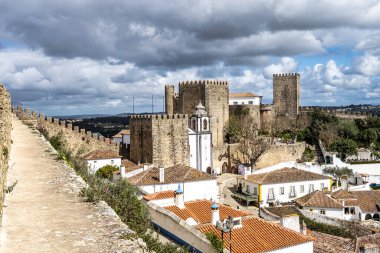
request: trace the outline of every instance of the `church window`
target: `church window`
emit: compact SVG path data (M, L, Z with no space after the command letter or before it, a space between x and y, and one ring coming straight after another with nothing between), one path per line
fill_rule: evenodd
M207 130L207 124L208 126L207 119L204 119L203 124L203 130Z
M192 127L191 127L194 131L196 127L196 122L194 118L192 121Z

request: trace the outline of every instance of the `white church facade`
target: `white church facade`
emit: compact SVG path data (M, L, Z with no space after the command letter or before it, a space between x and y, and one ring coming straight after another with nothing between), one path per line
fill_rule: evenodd
M199 102L194 113L190 116L188 134L190 150L190 166L198 169L204 172L211 173L213 168L212 163L212 137L210 123L210 118L201 102Z

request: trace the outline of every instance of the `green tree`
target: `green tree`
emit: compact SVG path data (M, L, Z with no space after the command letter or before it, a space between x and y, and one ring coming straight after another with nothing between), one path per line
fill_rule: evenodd
M341 137L346 138L352 139L356 139L359 133L359 130L355 122L351 120L339 120L338 127L338 132Z
M98 177L107 179L111 180L113 176L113 172L118 170L119 168L117 166L111 165L105 165L97 170L95 174Z
M340 182L342 176L345 175L349 176L353 174L353 170L346 167L341 168L335 167L327 167L329 168L324 168L323 171L324 174L328 174L332 176L333 176L336 181Z
M331 150L334 151L338 152L339 155L341 159L346 160L344 159L348 156L357 154L357 147L358 149L356 142L351 139L339 139L333 143L330 147Z
M377 140L378 136L378 134L376 130L372 128L368 129L367 129L362 132L360 138L361 136L361 141L367 146L365 147L369 147L371 143L373 143Z
M214 232L210 232L205 234L207 238L218 253L221 252L223 252L224 247L223 242Z

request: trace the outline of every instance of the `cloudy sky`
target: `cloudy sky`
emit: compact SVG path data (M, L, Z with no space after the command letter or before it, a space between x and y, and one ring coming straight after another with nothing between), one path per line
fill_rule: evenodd
M229 81L231 92L250 91L264 96L264 102L272 103L272 73L297 72L301 74L301 105L334 105L367 103L380 104L380 1L370 0L327 0L311 1L293 0L219 1L198 0L155 1L139 0L77 0L73 1L51 0L0 0L0 81L12 92L13 100L50 115L132 112L132 97L135 97L135 112L151 111L151 98L154 94L154 111L162 111L164 84L175 84L183 80L208 79L220 79Z

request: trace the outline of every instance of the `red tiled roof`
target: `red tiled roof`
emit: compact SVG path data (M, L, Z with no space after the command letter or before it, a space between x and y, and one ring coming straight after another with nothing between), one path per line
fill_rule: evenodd
M193 201L185 202L185 208L180 208L176 205L164 207L168 210L172 212L182 219L185 220L190 217L191 217L200 224L211 223L212 219L211 214L211 208L212 202L208 200L197 200ZM220 220L225 220L228 216L237 217L241 217L246 216L251 214L226 206L222 204L219 204L219 210Z
M267 184L284 183L291 182L312 181L317 180L330 179L330 177L323 175L307 171L294 168L285 168L276 170L265 173L256 174L248 175L246 180L254 183L261 184Z
M122 130L113 136L111 137L114 138L122 138L122 135L129 135L130 133L130 129L124 129Z
M232 98L236 98L251 97L260 97L254 93L248 92L244 93L229 93L229 97Z
M178 164L171 167L165 168L164 182L159 182L159 168L155 167L131 177L128 179L131 184L138 185L144 185L163 184L184 182L193 181L212 180L216 177L209 174L188 166Z
M343 190L341 189L331 193L331 197L335 198L336 199L355 199L357 198L355 194L354 193L347 190Z
M317 191L312 192L302 197L295 199L294 202L302 206L312 207L333 208L343 208L343 206L336 200L328 196L323 192L317 190Z
M86 160L93 160L102 159L117 158L121 158L121 157L116 151L110 150L94 150L84 155L82 158Z
M232 253L246 253L267 252L297 245L309 242L313 240L311 237L308 237L279 225L257 218L247 218L242 220L243 227L232 229ZM211 232L215 233L221 239L221 231L217 230L213 224L207 224L205 225L200 225L196 227L199 231L205 234ZM224 247L228 249L229 247L229 240L224 239Z
M351 252L355 252L355 239L344 238L327 234L322 233L314 231L312 231L311 234L314 237L313 250L314 253L333 253L340 252L344 253Z
M165 199L170 198L174 198L175 196L175 191L171 190L167 190L169 191L164 191L151 194L148 194L143 197L144 199L148 201L153 200Z
M353 194L358 198L355 200L346 200L345 202L345 206L359 206L363 212L373 213L375 212L379 212L380 210L380 190L371 190L369 191L355 191Z

